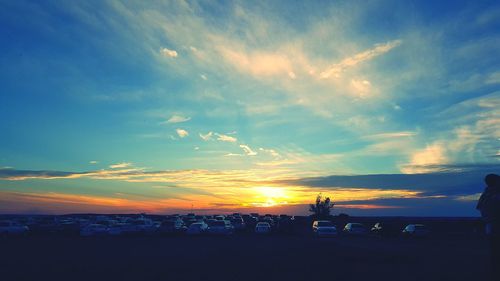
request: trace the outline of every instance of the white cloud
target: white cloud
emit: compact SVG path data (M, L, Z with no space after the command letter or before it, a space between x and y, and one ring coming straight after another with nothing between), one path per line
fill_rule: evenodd
M187 137L189 135L188 131L179 128L177 129L176 130L177 135L181 138Z
M411 131L401 131L399 132L392 132L376 134L365 136L362 138L367 139L373 140L386 139L391 139L406 138L415 136L418 133Z
M278 157L280 156L279 153L272 149L269 149L259 148L259 150L267 153L274 157Z
M216 133L214 134L218 136L217 140L225 142L237 142L237 138L230 136L222 134L221 134Z
M205 74L201 74L200 76L203 80L207 80L208 79L206 75Z
M384 44L378 44L373 48L362 52L350 57L345 58L339 63L335 64L331 66L326 70L320 73L320 78L325 79L331 77L339 77L342 72L351 67L353 67L362 62L369 60L387 52L396 47L400 45L403 42L400 40L394 40L388 42Z
M223 58L239 70L243 72L248 72L255 76L264 76L287 75L291 77L289 73L293 73L292 63L288 57L279 53L270 53L257 51L251 53L247 53L241 50L243 46L235 46L231 49L226 46L222 46L218 49Z
M192 119L190 118L192 117L186 117L178 115L173 115L173 116L169 118L166 122L167 123L179 123L186 122Z
M249 156L253 156L257 155L257 152L253 151L248 145L244 145L242 144L238 146L240 146L240 148L242 148L244 150L245 154Z
M98 164L98 161L93 160L88 162L91 164Z
M372 85L370 81L366 80L351 79L350 86L354 95L355 95L360 98L365 98L369 96L372 91Z
M427 145L424 149L417 151L411 156L410 163L401 167L401 172L410 174L419 173L433 172L436 166L443 165L448 163L448 158L446 155L446 148L443 143L437 142L430 145Z
M113 169L126 168L131 166L133 164L128 162L122 162L124 163L119 163L110 165L109 167Z
M211 132L208 132L208 133L204 135L200 133L199 134L200 138L204 140L205 141L211 140L212 136L213 136L213 132L209 131Z
M177 51L168 49L169 48L162 48L161 47L160 52L163 56L168 57L174 58L178 56L178 55Z
M487 79L486 82L488 84L500 84L500 72L495 72L491 74L490 74Z

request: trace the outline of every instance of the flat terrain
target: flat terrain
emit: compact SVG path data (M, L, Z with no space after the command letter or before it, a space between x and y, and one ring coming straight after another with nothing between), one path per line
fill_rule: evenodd
M486 240L478 237L469 237L413 239L364 237L315 238L309 235L281 235L259 236L251 234L239 234L225 237L162 237L158 236L126 237L79 237L57 236L7 237L0 238L0 280L153 280L342 280L487 280L488 262L488 250Z

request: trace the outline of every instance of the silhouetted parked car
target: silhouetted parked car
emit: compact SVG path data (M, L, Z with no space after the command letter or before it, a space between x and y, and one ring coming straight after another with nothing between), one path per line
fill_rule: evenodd
M31 232L35 234L43 234L56 233L58 227L52 216L47 216L49 217L42 217L37 219L32 223L29 225L30 231Z
M337 229L333 224L331 221L323 220L319 221L314 221L312 226L313 232L316 236L333 236L337 235Z
M138 218L140 219L133 220L131 223L134 227L133 231L136 233L141 234L139 233L146 234L151 234L156 232L157 231L157 227L151 219L143 218Z
M199 235L207 233L209 228L207 224L203 222L198 222L191 224L187 229L186 234L191 235Z
M228 235L233 233L234 229L230 222L225 220L219 220L211 221L211 219L208 223L209 226L208 233L218 235Z
M427 227L421 224L409 224L404 228L402 232L404 236L409 237L423 237L428 236L430 232Z
M260 234L267 234L271 233L271 225L267 222L258 222L255 228L255 233Z
M235 230L241 230L245 229L246 226L244 220L240 217L233 217L230 221L233 226Z
M0 221L0 234L9 235L14 235L27 234L29 230L30 229L26 226L13 221Z
M183 233L187 228L184 224L182 220L178 219L176 220L171 220L163 221L159 227L157 231L161 234L176 234Z
M132 227L130 224L124 223L117 223L108 227L108 234L111 235L115 236L118 235L122 235L127 234L127 231Z
M83 236L100 236L108 234L108 229L105 225L97 224L89 224L81 229L80 231L80 235Z
M366 228L363 224L359 223L348 223L344 228L344 233L352 235L363 235L367 233L367 229Z

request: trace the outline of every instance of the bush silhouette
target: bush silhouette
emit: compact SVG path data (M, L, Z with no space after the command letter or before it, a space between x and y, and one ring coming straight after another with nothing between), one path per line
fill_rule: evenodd
M321 194L321 193L316 197L316 201L315 204L310 204L310 206L309 211L313 213L313 217L316 219L326 219L330 217L330 213L332 208L333 208L334 204L329 197L323 198Z

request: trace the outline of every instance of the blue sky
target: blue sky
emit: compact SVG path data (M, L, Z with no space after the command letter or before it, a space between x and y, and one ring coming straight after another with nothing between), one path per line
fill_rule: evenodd
M351 213L432 215L441 206L454 206L447 215L474 215L474 201L483 187L482 178L487 172L499 172L500 137L500 5L492 1L274 1L166 1L89 1L80 3L60 1L0 1L0 131L0 192L4 194L0 207L1 212L144 211L159 212L188 209L193 205L201 210L231 210L243 208L280 208L299 213L302 205L319 192L333 197ZM385 177L376 186L369 180L362 180L351 186L341 182L317 185L306 179L346 176L378 175L423 175L421 186L415 187L406 180L388 190L386 183L395 180L392 176ZM471 184L468 188L459 187L460 192L448 192L454 185L434 185L443 173ZM428 200L435 202L435 209L417 207ZM424 186L436 186L432 195Z

